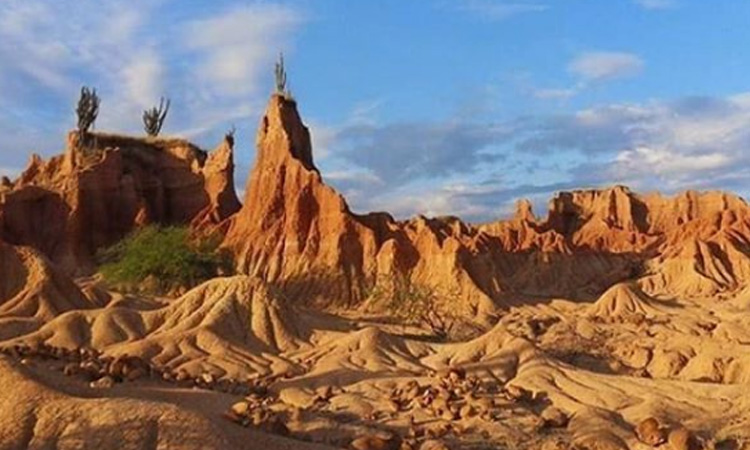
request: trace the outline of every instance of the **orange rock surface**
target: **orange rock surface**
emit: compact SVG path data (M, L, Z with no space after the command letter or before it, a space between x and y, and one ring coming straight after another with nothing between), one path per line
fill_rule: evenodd
M277 95L272 97L258 132L256 162L248 182L243 209L233 218L224 244L236 252L239 272L260 276L269 282L283 285L288 295L314 303L352 305L371 299L373 293L397 279L432 290L456 311L479 316L529 296L596 297L617 282L637 279L645 293L661 292L693 296L707 296L740 289L750 274L748 241L750 209L740 197L720 192L686 192L671 198L655 194L641 196L619 185L608 189L561 192L550 202L549 215L543 220L536 219L528 202L521 201L514 219L475 226L453 218L430 219L422 217L400 222L385 213L358 215L351 212L344 198L325 183L314 163L309 133L298 113L296 103Z
M100 248L112 244L138 226L151 223L166 224L186 224L200 215L202 224L220 223L240 207L233 186L233 151L229 143L222 143L216 151L209 155L182 139L140 138L95 133L87 145L81 145L77 133L71 132L64 154L44 161L35 154L18 180L0 188L0 237L11 244L32 246L42 252L70 273L85 273L92 267L92 255Z

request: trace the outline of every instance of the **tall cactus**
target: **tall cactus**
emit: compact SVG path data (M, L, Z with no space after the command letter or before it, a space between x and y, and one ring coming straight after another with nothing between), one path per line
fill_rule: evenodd
M159 107L154 106L153 108L145 110L143 116L144 129L148 135L154 137L158 136L163 126L165 119L170 107L170 100L166 98L166 105L165 102L165 98L161 97Z
M286 95L288 94L286 86L287 84L287 75L285 70L284 63L283 53L280 53L278 62L275 63L275 77L276 93L280 95Z
M83 86L81 89L81 93L76 110L76 112L78 119L78 127L79 133L83 138L87 135L89 130L96 120L98 116L100 101L95 88L93 89Z

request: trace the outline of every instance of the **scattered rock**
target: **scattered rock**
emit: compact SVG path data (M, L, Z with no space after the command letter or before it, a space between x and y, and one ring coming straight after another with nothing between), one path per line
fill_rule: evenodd
M665 432L660 425L659 421L652 417L650 417L640 422L636 428L636 435L641 442L651 446L656 446L660 445L666 441L666 437Z
M203 373L201 376L201 381L208 385L211 385L215 383L215 377L210 373Z
M106 375L94 381L89 384L91 388L100 389L108 389L113 387L116 381L110 376Z
M80 368L78 364L74 363L67 363L63 368L63 373L67 376L72 376L76 375L80 373Z
M354 439L350 444L350 449L355 450L398 450L400 446L393 438L389 439L377 436L364 436Z
M248 413L249 409L249 404L245 401L241 401L232 405L231 409L232 413L236 414L238 416L244 416Z
M567 414L558 408L551 406L542 411L541 418L543 420L544 426L554 428L562 428L567 426L569 418Z
M680 427L670 431L667 440L670 450L697 450L698 446L694 437L690 431L683 427Z

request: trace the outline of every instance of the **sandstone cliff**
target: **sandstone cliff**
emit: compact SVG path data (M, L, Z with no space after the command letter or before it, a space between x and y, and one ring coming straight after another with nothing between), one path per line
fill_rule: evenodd
M0 189L0 237L11 244L32 246L45 254L69 273L84 273L92 269L92 257L99 248L112 244L138 226L151 223L166 224L187 224L200 215L205 226L221 222L239 208L233 185L233 149L226 141L210 156L184 139L141 138L95 133L87 145L81 145L77 133L71 132L64 154L45 161L34 155L20 178Z
M377 304L378 293L387 297L406 284L427 288L455 314L476 316L535 297L595 298L617 282L637 279L645 292L669 295L706 296L739 290L750 278L749 207L740 197L718 192L687 192L671 198L655 194L640 196L621 186L600 190L584 190L560 193L550 202L549 215L541 221L535 217L528 202L520 202L515 218L478 226L467 224L455 218L432 219L420 217L401 223L383 212L361 216L351 212L344 198L325 183L313 160L309 133L298 113L296 103L273 95L258 130L256 161L249 180L243 208L231 221L225 244L236 252L239 272L256 275L283 288L288 297L306 302L343 306Z

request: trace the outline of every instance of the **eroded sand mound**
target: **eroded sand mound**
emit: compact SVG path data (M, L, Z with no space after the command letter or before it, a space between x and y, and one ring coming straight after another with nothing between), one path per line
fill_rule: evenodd
M283 351L295 350L307 344L299 338L292 312L280 303L258 279L245 276L237 276L212 280L196 288L164 307L152 310L140 310L119 306L83 311L71 311L50 321L35 333L22 337L19 342L42 343L63 348L93 348L111 355L125 354L142 357L168 369L185 371L193 376L209 372L216 376L279 372L288 370L291 364L276 355Z
M96 300L86 297L74 282L64 275L37 251L31 248L11 246L0 241L0 339L27 333L38 328L45 322L67 311L84 310L100 306Z
M636 283L619 283L613 286L604 293L591 307L588 314L592 317L596 317L604 320L621 319L640 315L644 317L653 317L659 314L659 309L655 301L647 296Z

